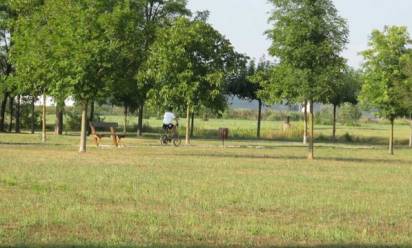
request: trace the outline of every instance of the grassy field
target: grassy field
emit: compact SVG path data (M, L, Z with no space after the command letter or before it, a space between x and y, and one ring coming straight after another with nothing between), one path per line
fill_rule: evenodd
M0 134L0 247L244 247L412 247L412 151L405 148L398 148L395 156L389 156L383 146L364 146L319 144L316 150L318 160L309 162L305 158L307 149L298 143L265 141L230 141L227 148L222 148L217 141L195 140L192 146L172 147L160 147L155 139L141 139L129 138L125 140L126 147L118 149L111 147L108 139L104 140L105 146L98 149L91 145L87 154L77 154L78 137L72 136L57 137L51 135L47 144L39 144L39 135Z

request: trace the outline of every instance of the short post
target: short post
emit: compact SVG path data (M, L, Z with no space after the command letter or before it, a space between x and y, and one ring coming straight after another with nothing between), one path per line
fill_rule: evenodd
M222 144L224 148L225 142L225 140L228 139L229 131L229 129L227 128L219 128L219 133L220 139L222 140Z

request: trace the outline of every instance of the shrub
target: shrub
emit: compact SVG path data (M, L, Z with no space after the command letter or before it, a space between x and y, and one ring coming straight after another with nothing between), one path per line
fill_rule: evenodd
M348 103L349 104L344 104L339 110L338 120L342 125L353 126L358 126L359 124L360 118L362 117L362 113L360 109L357 105L350 104Z
M330 106L326 106L322 108L321 111L315 114L315 123L319 125L332 125L333 123L333 108Z

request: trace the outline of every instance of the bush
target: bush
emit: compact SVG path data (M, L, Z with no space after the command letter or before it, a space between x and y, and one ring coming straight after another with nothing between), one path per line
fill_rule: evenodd
M81 112L79 107L74 107L69 110L65 112L65 117L64 126L65 130L75 131L79 131L81 127Z
M333 123L333 107L329 106L326 106L322 108L320 112L315 114L315 123L319 125L332 125Z
M338 120L340 124L348 126L358 126L360 120L362 116L362 113L360 109L357 105L350 104L348 103L349 104L344 104L339 110Z

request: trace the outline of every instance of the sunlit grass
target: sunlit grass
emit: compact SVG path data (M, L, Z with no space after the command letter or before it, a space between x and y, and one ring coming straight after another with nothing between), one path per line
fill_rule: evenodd
M192 146L172 147L160 147L156 139L141 139L129 138L125 140L126 147L116 149L110 146L110 139L105 140L105 145L98 149L90 145L87 154L77 154L78 136L58 137L50 135L48 145L40 145L38 135L0 135L0 246L73 245L120 246L227 246L267 246L340 244L353 245L412 245L412 224L410 210L412 203L412 152L405 148L398 149L396 156L389 156L384 148L363 147L346 145L330 146L322 143L316 150L318 161L305 160L307 148L294 143L287 143L264 141L229 141L224 149L218 141L195 140Z

